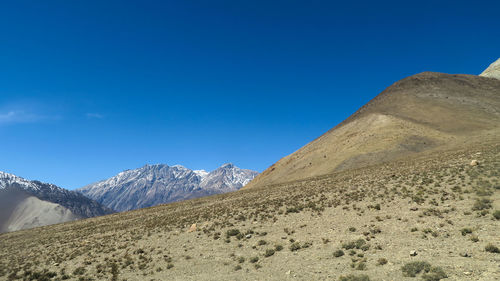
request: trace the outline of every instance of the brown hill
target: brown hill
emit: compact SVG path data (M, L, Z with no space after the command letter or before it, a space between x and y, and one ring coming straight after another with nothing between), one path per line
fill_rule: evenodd
M347 119L323 135L292 154L285 157L270 167L252 181L246 188L287 182L349 169L354 169L394 160L467 146L479 142L490 141L500 137L500 80L496 79L471 75L454 75L439 73L425 72L401 80L389 87Z

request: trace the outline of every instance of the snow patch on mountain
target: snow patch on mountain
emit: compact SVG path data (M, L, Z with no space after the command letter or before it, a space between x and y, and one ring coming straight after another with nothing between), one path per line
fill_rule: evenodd
M194 170L193 172L197 175L201 177L202 178L206 177L206 176L210 173L205 170Z
M51 190L63 190L63 189L52 184L44 183L37 181L31 181L17 176L12 174L0 171L0 190L8 187L15 186L19 187L26 191L31 191L35 192L40 191L40 185L42 184L47 186Z

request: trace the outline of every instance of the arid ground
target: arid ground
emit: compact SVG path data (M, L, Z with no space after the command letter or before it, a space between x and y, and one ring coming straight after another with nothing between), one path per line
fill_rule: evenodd
M439 280L445 276L450 280L500 280L500 145L492 143L424 156L272 186L243 190L231 193L73 222L0 235L0 280L325 280ZM471 165L472 160L477 160L478 165Z

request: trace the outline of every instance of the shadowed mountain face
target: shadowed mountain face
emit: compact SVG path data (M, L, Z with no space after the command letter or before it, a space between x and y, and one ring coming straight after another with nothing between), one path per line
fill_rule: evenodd
M11 231L45 225L64 222L76 219L98 216L113 213L111 210L88 198L76 192L63 189L54 185L40 182L27 180L8 173L0 172L0 231Z
M259 173L249 170L241 169L231 164L226 164L215 170L209 173L202 170L194 171L179 165L173 166L160 164L156 165L147 165L138 169L125 171L109 179L86 186L77 191L116 211L125 211L194 198L238 190L253 179Z
M38 198L18 189L0 190L0 232L7 232L25 229L70 221L83 218L74 214L69 209L58 204L38 199Z
M29 194L23 191L15 189L10 189L8 190L4 189L0 189L0 232L8 231L8 222L11 217L13 212L18 204L20 204L24 200L30 196Z
M354 169L403 158L450 149L479 142L492 141L500 137L500 80L492 78L469 75L454 75L439 73L425 72L404 79L395 83L343 122L323 135L292 154L283 158L259 175L244 188L280 183L327 174L348 169Z

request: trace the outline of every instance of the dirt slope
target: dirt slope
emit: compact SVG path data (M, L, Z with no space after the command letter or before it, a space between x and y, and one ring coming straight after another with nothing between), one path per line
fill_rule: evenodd
M16 206L11 216L4 227L4 230L8 232L13 231L32 228L42 226L66 222L81 219L81 217L75 215L68 209L58 204L41 200L33 196L31 196L26 198Z
M497 138L500 134L500 80L496 79L471 75L454 75L439 73L425 72L404 79L395 83L384 91L346 120L323 135L292 154L285 157L264 171L244 188L248 188L286 182L335 172L348 169L358 168L421 154L434 153Z
M491 281L500 280L500 170L500 145L496 143L450 152L443 152L406 161L400 161L277 185L267 188L256 188L144 209L27 230L0 234L0 280L258 280L337 280L405 281L460 280ZM421 265L427 266L433 271L416 273L417 278L407 276ZM471 160L477 160L480 165L470 166ZM346 279L341 277L358 276L358 279Z

